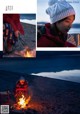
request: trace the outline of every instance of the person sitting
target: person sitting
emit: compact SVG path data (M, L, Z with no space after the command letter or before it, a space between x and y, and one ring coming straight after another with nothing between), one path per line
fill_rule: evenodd
M21 77L17 83L16 84L15 91L14 89L14 94L15 98L16 98L22 95L23 93L23 95L27 95L28 91L28 82L23 78L25 77Z

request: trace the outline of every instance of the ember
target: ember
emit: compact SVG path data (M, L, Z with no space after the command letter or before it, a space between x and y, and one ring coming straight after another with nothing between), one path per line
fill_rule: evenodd
M25 99L24 95L21 96L23 97L19 99L18 105L22 106L20 107L22 108L26 107L26 97Z
M26 98L23 94L21 98L20 97L18 101L14 106L14 108L18 110L25 109L27 109L27 106L31 98L30 95L26 100Z
M19 51L15 51L15 54L20 56L23 57L36 57L36 50L34 49L32 50L28 48L30 47L25 47L23 50Z
M35 50L33 50L27 49L24 54L24 57L35 57Z

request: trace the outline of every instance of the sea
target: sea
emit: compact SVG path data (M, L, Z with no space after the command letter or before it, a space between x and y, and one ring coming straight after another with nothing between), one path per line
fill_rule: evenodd
M36 14L20 14L20 19L26 19L31 20L36 19Z
M36 25L36 14L20 14L20 22L26 23L34 25Z
M69 32L67 33L70 34L80 34L80 28L71 28Z
M71 81L75 82L80 83L80 53L79 51L77 52L66 52L68 53L64 52L37 52L37 58L33 59L16 59L18 58L12 59L4 59L0 60L0 70L4 72L6 72L4 71L19 73L24 74L28 75L26 74L32 75L41 76L45 77L58 79Z

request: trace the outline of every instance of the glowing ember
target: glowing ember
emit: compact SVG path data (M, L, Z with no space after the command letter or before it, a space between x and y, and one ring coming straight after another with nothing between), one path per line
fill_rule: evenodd
M22 57L36 57L36 49L31 50L29 47L25 47L24 50L20 51L15 51L15 55L16 54Z
M21 98L19 98L19 99L17 103L18 104L14 104L14 108L18 110L25 109L27 109L27 106L31 98L30 95L26 100L26 98L23 94Z
M23 97L19 99L18 105L22 106L21 107L21 108L25 108L26 104L26 100L24 96L24 95L21 96Z
M24 57L35 57L36 53L36 51L34 50L27 49L24 54Z

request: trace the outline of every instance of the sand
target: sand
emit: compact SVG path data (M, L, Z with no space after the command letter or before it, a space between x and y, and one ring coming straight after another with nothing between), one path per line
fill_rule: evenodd
M25 112L25 114L80 114L80 83L76 83L67 81L63 81L63 80L47 78L39 76L34 76L26 74L16 73L5 71L6 72L0 71L0 79L1 87L0 91L8 90L6 89L8 88L11 92L12 90L13 89L16 82L19 78L19 77L23 75L28 82L29 86L30 89L32 93L32 97L30 103L28 104L28 108ZM10 114L17 114L20 112L12 112Z
M26 48L24 47L27 47L32 50L36 48L36 26L31 24L23 23L21 23L24 29L24 33L26 33L24 35L20 35L19 39L18 40L14 46L13 47L13 51L11 53L7 53L2 56L4 57L21 57L20 54L15 54L15 51L22 51Z

